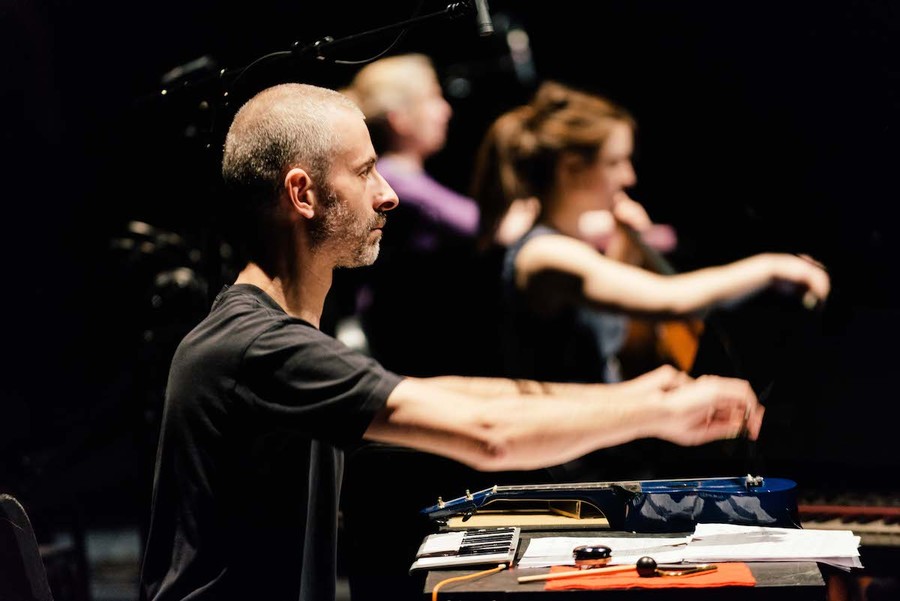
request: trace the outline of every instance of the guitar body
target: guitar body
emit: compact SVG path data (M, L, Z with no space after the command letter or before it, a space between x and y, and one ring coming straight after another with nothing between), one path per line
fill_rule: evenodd
M644 484L641 493L633 495L626 503L624 529L636 532L681 532L692 531L697 523L719 523L760 526L795 528L800 524L796 500L796 484L792 481L779 478L765 478L760 486L746 486L744 478L727 479L655 481Z
M685 372L691 372L698 351L700 338L704 329L704 322L698 319L657 321L648 319L630 317L628 321L628 331L626 339L618 354L623 367L624 379L631 379L665 364L670 364Z
M690 372L697 354L700 338L704 329L703 319L692 318L661 320L631 316L629 320L627 336L618 355L622 364L623 376L628 379L638 376L664 364L670 364L685 372ZM619 222L616 227L624 234L627 241L627 250L625 256L631 257L627 262L664 275L673 275L677 272L661 253L643 239L643 235L624 223Z
M700 337L704 328L704 322L700 320L684 320L680 321L667 321L656 324L657 344L657 352L660 357L668 358L677 367L683 371L690 372L693 366L697 353Z
M793 528L800 527L796 498L796 484L790 480L779 478L753 478L747 477L560 484L493 487L424 509L422 513L441 523L454 516L470 516L480 512L496 513L530 504L544 504L549 508L585 504L605 515L611 530L651 533L692 531L697 523L716 523Z

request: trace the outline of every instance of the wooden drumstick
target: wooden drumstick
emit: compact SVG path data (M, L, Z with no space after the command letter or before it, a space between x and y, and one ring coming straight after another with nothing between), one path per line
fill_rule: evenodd
M518 583L525 583L529 582L551 580L579 576L588 576L596 574L601 574L630 571L636 569L632 563L628 565L620 565L605 567L579 569L570 571L542 574L523 576L517 578Z

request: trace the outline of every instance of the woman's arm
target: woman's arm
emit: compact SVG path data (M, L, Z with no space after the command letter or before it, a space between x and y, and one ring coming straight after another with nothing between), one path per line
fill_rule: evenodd
M695 314L709 307L738 302L770 286L796 290L820 302L826 298L830 289L829 277L822 267L813 261L793 255L772 253L760 254L728 264L675 275L661 275L607 258L583 242L564 235L537 236L526 243L516 257L516 285L523 290L529 289L541 276L554 275L580 282L579 286L569 288L572 302L587 302L603 308L633 313L664 317Z

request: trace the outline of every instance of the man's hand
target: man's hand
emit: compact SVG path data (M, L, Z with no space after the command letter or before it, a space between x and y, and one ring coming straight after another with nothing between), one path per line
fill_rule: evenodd
M698 445L720 439L735 438L745 433L752 440L757 439L761 427L764 410L748 382L744 380L712 376L703 376L665 393L664 401L664 413L660 438L685 446Z
M618 388L628 394L643 395L653 392L660 391L665 392L673 390L693 380L686 372L681 371L670 365L663 365L653 370L622 383L616 384Z

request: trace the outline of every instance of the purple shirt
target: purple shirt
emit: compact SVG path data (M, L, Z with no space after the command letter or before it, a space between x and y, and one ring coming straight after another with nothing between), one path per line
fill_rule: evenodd
M401 203L414 208L421 217L412 235L411 247L418 250L435 250L440 244L441 235L451 235L472 238L476 235L479 222L479 208L475 201L452 190L441 184L423 171L412 171L405 165L390 157L383 157L377 164L378 170L395 191Z

